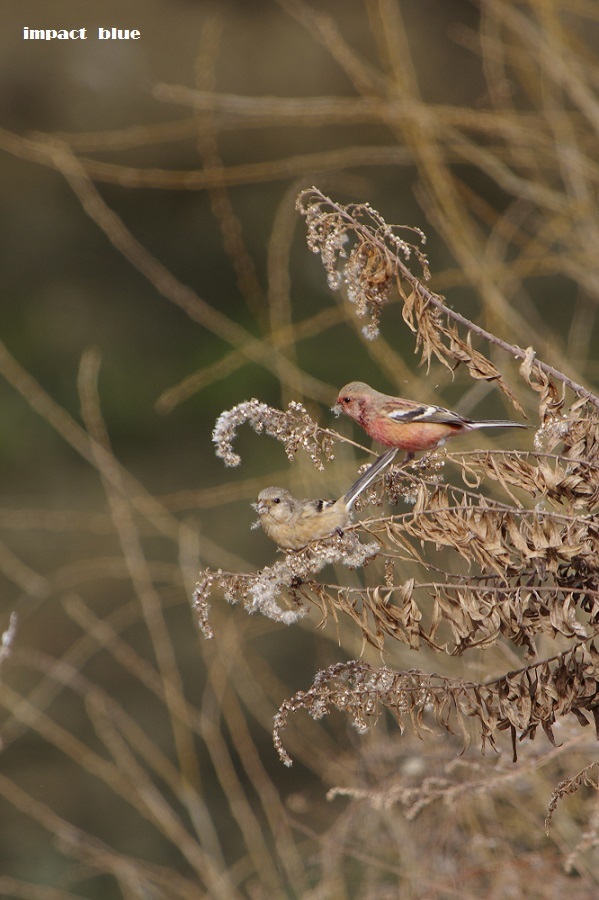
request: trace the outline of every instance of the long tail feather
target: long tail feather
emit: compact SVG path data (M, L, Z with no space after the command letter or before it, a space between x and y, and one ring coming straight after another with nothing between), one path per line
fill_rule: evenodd
M398 451L398 448L392 448L380 456L352 486L343 497L349 510L361 492L366 489L369 485L379 474L394 458Z
M506 420L486 420L467 424L468 430L472 430L480 428L491 427L508 427L529 428L533 426Z

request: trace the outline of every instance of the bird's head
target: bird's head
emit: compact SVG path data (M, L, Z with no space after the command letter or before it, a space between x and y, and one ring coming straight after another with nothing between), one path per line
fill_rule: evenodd
M335 415L339 415L344 413L358 422L361 418L364 406L372 390L367 384L360 382L351 382L344 386L339 392L336 403L332 410Z
M252 504L253 508L257 511L260 518L267 517L271 517L276 520L282 522L286 521L292 513L294 503L294 499L290 492L285 489L273 486L263 489L259 494L256 503Z

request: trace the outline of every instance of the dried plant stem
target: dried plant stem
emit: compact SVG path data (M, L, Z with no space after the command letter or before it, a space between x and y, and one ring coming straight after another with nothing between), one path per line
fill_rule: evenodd
M547 375L556 379L582 398L586 399L599 409L599 398L586 387L576 382L551 365L535 358L532 348L525 349L507 342L488 331L446 305L441 297L428 289L410 269L398 254L394 254L393 262L402 278L430 305L437 309L449 318L486 341L500 348L508 354L524 362L534 360L533 364ZM310 191L319 201L328 204L347 225L367 242L376 245L382 254L388 256L391 252L383 239L350 214L344 206L331 199L314 186Z
M480 687L489 687L501 685L507 680L535 669L563 659L566 655L571 653L595 640L598 634L594 634L575 642L564 651L542 659L531 662L526 665L514 670L509 671L500 677L487 680L481 683ZM599 729L599 711L596 720Z
M178 755L181 773L195 789L202 782L183 700L184 692L175 652L165 621L159 596L152 579L134 520L132 507L128 499L110 448L108 435L101 415L97 387L100 360L98 352L89 352L83 356L79 377L79 389L83 417L89 432L94 440L93 446L103 447L105 452L95 460L102 478L114 524L130 574L131 582L139 599L165 688L165 698Z
M331 390L327 385L297 367L268 342L253 337L248 331L202 299L188 286L183 284L138 241L126 227L122 220L101 198L81 164L65 145L53 143L53 157L57 170L61 172L79 199L85 211L126 259L143 274L162 296L182 309L192 319L244 353L248 358L276 374L289 378L295 383L300 383L306 395L325 402L330 402Z
M146 518L156 532L178 542L181 535L189 526L179 522L175 516L116 460L112 454L106 456L106 450L62 407L58 404L9 352L6 346L0 341L0 373L24 399L30 407L56 431L58 435L84 459L99 471L102 459L108 462L104 472L109 479L114 471L119 484L124 484L131 503L138 513ZM203 556L206 560L213 559L214 563L233 567L240 562L239 558L216 545L207 534L202 537Z
M410 165L413 160L411 151L403 147L393 146L381 146L374 144L299 155L272 161L242 164L204 170L193 169L180 171L172 171L154 168L146 169L82 158L77 160L88 177L96 182L119 185L126 188L148 188L161 190L202 191L210 187L225 186L229 187L285 180L303 175L312 177L315 171L323 172L362 166L375 168L386 165ZM24 138L0 127L0 148L20 158L29 160L56 169L55 158L57 138L49 139L46 135L41 139ZM59 146L68 147L68 143L61 142Z
M258 318L262 315L265 305L264 292L260 284L254 263L243 238L241 223L236 214L226 186L218 183L207 189L213 216L219 225L224 250L230 258L240 292L253 315ZM199 88L212 89L215 82L215 69L219 53L223 28L223 19L215 13L207 17L202 30L199 50L196 62L196 81ZM203 170L222 172L224 166L219 153L217 124L212 112L196 113L197 129L196 142Z
M122 896L139 896L139 890L145 890L153 896L166 897L166 889L173 896L172 891L177 891L176 896L184 900L197 898L197 883L184 878L172 869L147 863L116 851L109 845L58 815L52 809L18 786L15 781L0 773L0 794L14 806L40 824L64 847L67 854L71 854L79 860L92 872L112 874L123 891ZM72 897L79 900L81 893L71 894L62 888L58 891L35 884L29 891L23 881L0 876L0 889L7 896L34 898L41 900L67 900ZM214 884L218 883L215 877Z

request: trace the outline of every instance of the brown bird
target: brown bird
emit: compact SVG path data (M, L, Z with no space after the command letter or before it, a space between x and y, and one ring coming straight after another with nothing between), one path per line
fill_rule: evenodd
M276 487L268 487L261 491L254 506L258 513L260 524L267 535L282 549L300 550L312 541L330 536L335 532L341 534L351 520L351 509L356 499L375 479L379 474L393 459L398 451L394 448L381 455L339 500L305 499L296 499L287 489Z

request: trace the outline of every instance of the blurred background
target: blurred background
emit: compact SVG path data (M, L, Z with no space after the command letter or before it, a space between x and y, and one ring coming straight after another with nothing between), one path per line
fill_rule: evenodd
M0 888L4 897L316 897L597 896L597 869L583 845L591 800L584 792L565 802L548 838L542 823L553 787L588 761L591 736L570 736L569 765L539 737L513 769L510 748L491 760L436 733L422 743L384 720L367 736L358 736L340 715L318 724L300 713L284 735L296 764L290 771L277 761L270 732L276 708L328 664L361 655L361 636L350 622L318 629L319 611L287 629L212 597L213 641L200 636L189 603L199 565L250 573L277 558L249 505L263 486L277 483L306 495L334 496L348 486L362 457L342 446L335 464L319 474L301 454L290 465L280 444L242 427L236 443L243 465L229 470L214 456L211 434L218 413L254 396L279 408L297 398L327 427L338 387L353 379L485 418L514 416L496 390L434 364L428 374L420 367L396 297L384 313L381 342L367 342L341 293L330 292L320 260L306 247L304 222L293 206L298 192L314 184L340 202L369 202L388 221L424 229L434 288L465 315L591 387L597 380L597 159L599 11L594 3L534 0L413 0L198 2L186 0L91 4L25 2L4 10L0 60L2 250L0 322L0 574L3 631L16 610L18 626L10 654L2 662L3 753L0 759ZM384 662L483 679L514 661L472 652L466 660L442 660L390 646ZM432 776L439 791L412 821L408 794L388 807L357 797L326 799L329 787L379 792L392 783L417 791ZM22 41L24 28L88 28L86 41ZM513 361L491 354L534 422L536 400L521 387ZM97 41L97 26L140 29L139 41ZM89 441L89 429L109 453L98 457ZM360 441L347 420L334 426ZM470 778L486 787L459 793Z

